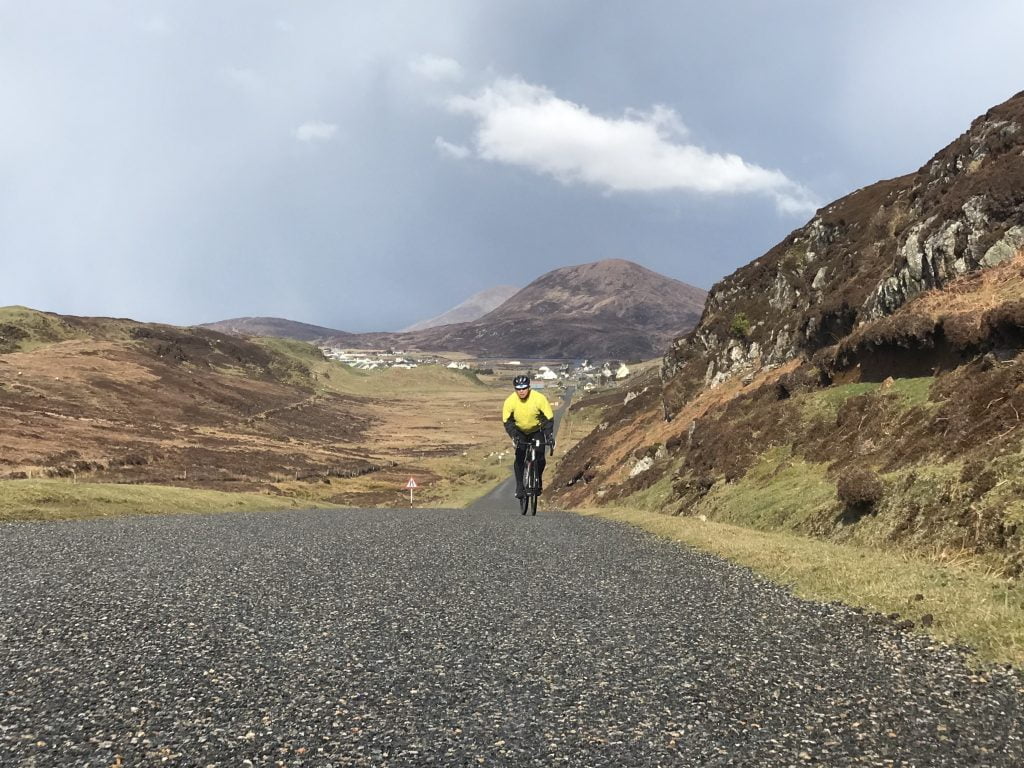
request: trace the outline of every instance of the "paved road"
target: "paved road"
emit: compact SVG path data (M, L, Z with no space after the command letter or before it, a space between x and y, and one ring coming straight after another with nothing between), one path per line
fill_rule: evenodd
M973 678L955 653L840 607L802 602L733 566L611 522L556 513L524 518L515 513L438 510L355 510L187 517L131 518L57 524L0 525L0 760L2 766L363 766L786 766L790 765L1017 766L1024 764L1020 680L1006 673Z
M519 502L514 498L515 486L511 457L507 464L509 476L486 494L468 506L473 510L489 510L498 511L519 509ZM567 387L561 398L561 403L554 413L554 431L557 439L563 416L571 403L576 387ZM539 505L539 509L545 509L545 500L542 495ZM549 474L547 469L545 475Z

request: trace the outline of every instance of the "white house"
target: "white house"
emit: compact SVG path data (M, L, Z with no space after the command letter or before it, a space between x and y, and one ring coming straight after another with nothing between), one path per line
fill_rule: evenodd
M554 380L558 380L558 375L547 366L539 366L538 373L535 378L548 381Z

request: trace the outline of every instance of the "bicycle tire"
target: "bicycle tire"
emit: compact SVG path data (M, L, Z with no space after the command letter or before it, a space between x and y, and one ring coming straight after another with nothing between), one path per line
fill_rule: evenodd
M530 509L531 499L535 497L536 481L535 472L536 468L535 461L528 455L523 472L523 488L524 494L520 501L521 514L526 516Z
M535 516L537 512L538 495L535 490L530 496L531 515Z

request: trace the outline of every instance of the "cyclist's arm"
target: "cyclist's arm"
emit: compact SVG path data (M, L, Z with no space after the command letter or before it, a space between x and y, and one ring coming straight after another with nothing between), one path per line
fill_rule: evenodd
M503 405L502 416L503 425L507 434L514 442L518 441L520 434L515 422L514 409L514 403L508 398Z
M507 433L514 441L519 439L521 433L516 426L514 417L510 417L504 422L504 426Z
M538 415L541 422L541 425L546 441L553 446L554 440L553 432L554 428L554 414L549 402L545 397L540 406Z

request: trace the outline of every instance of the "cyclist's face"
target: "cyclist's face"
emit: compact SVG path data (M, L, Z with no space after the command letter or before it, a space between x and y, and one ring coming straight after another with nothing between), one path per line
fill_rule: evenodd
M517 388L515 391L521 400L525 400L528 396L530 391L529 387L521 389Z

